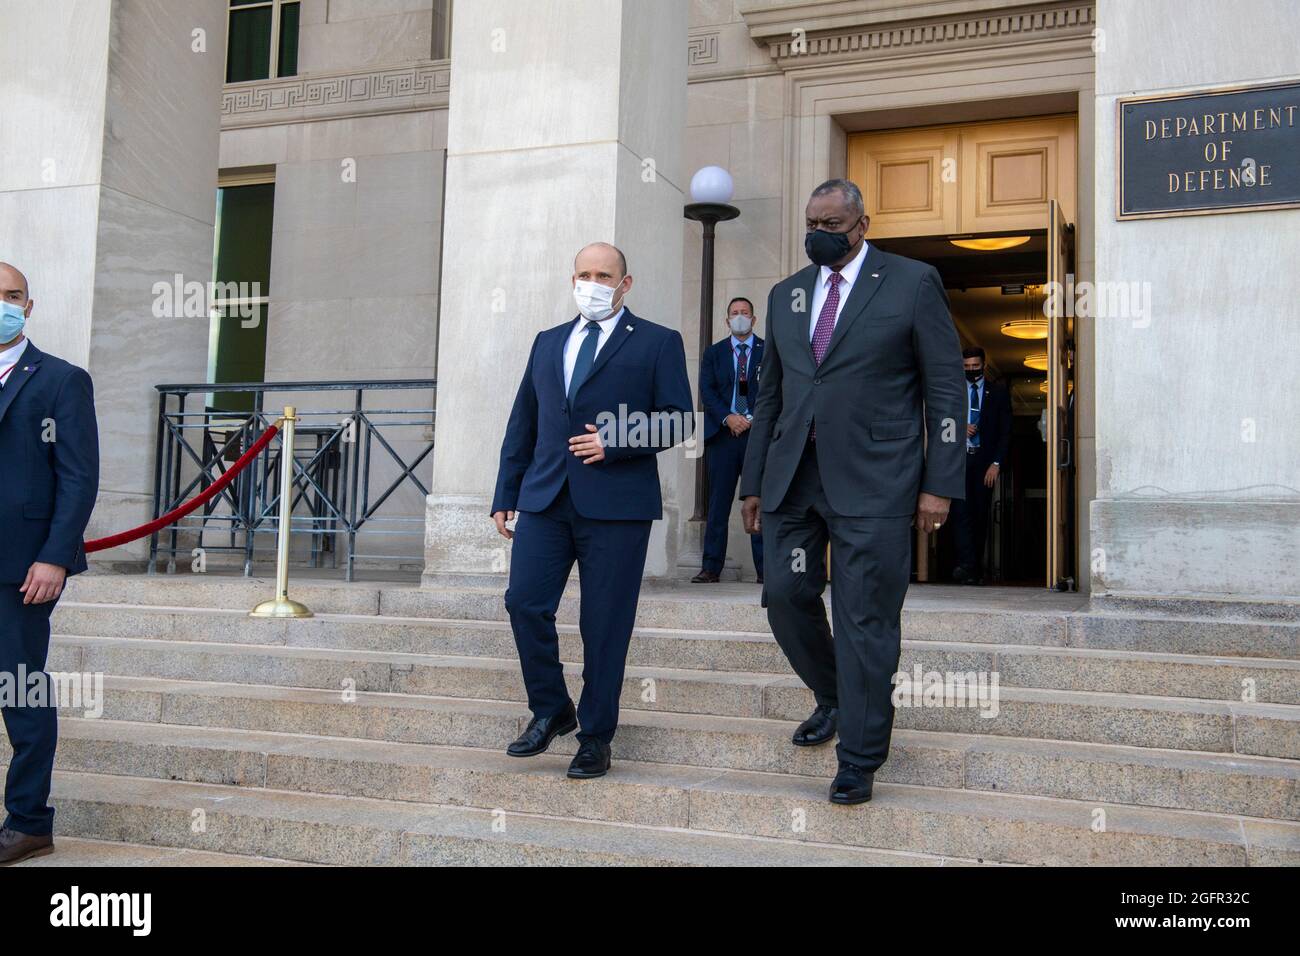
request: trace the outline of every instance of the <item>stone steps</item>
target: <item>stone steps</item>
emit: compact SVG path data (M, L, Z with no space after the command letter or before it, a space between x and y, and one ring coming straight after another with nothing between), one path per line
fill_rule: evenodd
M246 855L271 852L280 858L335 865L619 865L701 866L707 865L800 866L941 865L948 859L927 854L817 844L811 841L578 820L489 809L145 779L136 777L56 771L52 797L62 832L79 837ZM1212 826L1202 841L1147 838L1159 853L1182 852L1193 858L1225 863L1247 859L1251 849L1242 842L1232 845Z
M14 865L20 867L257 867L311 866L305 862L280 860L264 857L107 841L63 836L61 831L56 837L55 853L29 859Z
M64 669L253 688L263 684L329 690L330 703L337 703L344 688L377 694L376 704L403 695L436 699L477 699L523 703L526 698L517 662L508 659L385 654L372 652L96 638L59 638L54 670ZM895 727L933 731L1025 737L1288 758L1300 757L1300 707L1294 705L1254 704L1171 697L999 686L995 711L974 707L898 707ZM794 676L633 667L627 673L622 703L633 710L801 721L813 707L812 695ZM580 665L566 667L571 688L580 692ZM109 683L114 691L141 693L139 682ZM173 695L200 685L185 683Z
M1002 685L1240 701L1248 685L1258 702L1300 705L1300 660L1219 657L1081 648L923 641L904 640L900 669L910 672L918 662L925 671L998 673ZM363 617L340 616L296 622L293 628L269 627L235 612L209 612L178 623L175 616L132 619L119 637L159 641L156 647L122 644L119 658L133 645L142 655L162 653L164 641L219 644L330 649L351 654L356 670L383 666L420 668L425 657L482 657L515 660L515 647L508 624L487 622L469 626L458 622L414 621L395 628ZM642 628L634 637L627 656L630 666L665 669L791 675L789 665L771 635ZM55 621L62 646L81 646L77 634L101 634L114 628L104 626L102 610L88 615L73 613ZM582 661L582 644L576 625L561 625L561 658L572 663ZM95 668L69 663L66 667L137 674L105 665ZM176 644L175 654L199 652ZM320 686L296 681L278 681L303 686Z
M613 772L601 781L568 781L562 773L577 742L564 737L543 757L517 761L501 751L529 720L500 588L488 582L434 588L305 580L290 590L318 614L301 622L249 620L245 610L270 592L270 583L216 575L141 576L78 575L55 613L50 669L105 674L104 713L95 720L64 710L55 791L60 833L79 838L313 863L475 863L863 865L977 863L1160 865L1300 864L1300 620L1280 615L1192 617L1120 607L1089 611L1077 595L915 588L904 609L902 671L997 674L996 715L983 717L979 706L899 707L890 759L878 774L875 799L866 807L838 808L825 800L835 748L794 748L788 736L813 705L769 633L756 586L732 584L703 589L646 585L632 642ZM581 687L576 594L569 593L559 609L561 653L573 694ZM196 808L207 813L207 831L190 828Z
M1093 804L1079 801L880 783L869 807L843 808L826 803L824 779L641 765L627 760L597 785L563 778L564 759L550 755L523 762L499 755L409 747L394 755L392 745L355 746L355 742L290 737L281 744L211 731L202 743L251 756L266 751L268 788L57 770L54 798L62 831L76 836L244 854L269 852L282 859L334 864L546 862L622 862L643 864L852 865L959 861L1096 865L1257 865L1300 861L1300 825L1228 815ZM132 728L131 747L140 748L166 728Z
M1027 610L1020 606L1001 608L980 600L979 589L954 590L932 587L911 590L903 611L903 630L908 639L1091 648L1299 660L1300 656L1300 620L1255 617L1215 618L1132 612L1120 609L1093 612L1073 604L1063 609ZM503 621L505 617L501 588L424 589L413 586L346 585L311 581L293 584L293 595L318 613L397 618ZM145 576L93 574L74 577L55 617L62 617L71 605L101 604L169 607L185 615L200 607L244 611L273 591L271 582L199 575ZM639 627L703 631L769 633L756 585L718 585L709 587L649 588L642 593L637 621ZM577 623L577 593L568 593L560 606L556 619L565 624ZM260 622L270 630L303 622ZM61 628L67 633L87 633L86 628L74 625Z
M894 734L890 758L878 776L883 781L958 789L996 790L1044 796L1233 813L1277 819L1300 819L1300 766L1295 761L1255 756L899 728ZM528 716L522 705L513 702L360 692L350 704L336 691L208 682L107 677L101 719L76 720L77 712L65 711L65 725L97 725L120 721L187 728L198 735L212 729L291 733L367 741L475 748L494 756L523 728ZM816 777L823 782L835 772L834 747L794 748L789 741L793 721L625 710L615 745L616 766L624 761L691 766L720 773L731 770ZM552 749L563 756L575 752L574 737L559 739ZM62 748L78 746L65 737Z

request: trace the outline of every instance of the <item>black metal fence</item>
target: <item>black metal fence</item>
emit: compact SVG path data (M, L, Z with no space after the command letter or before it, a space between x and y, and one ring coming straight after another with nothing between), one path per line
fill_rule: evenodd
M283 412L283 404L298 405L293 473L291 533L307 540L307 564L337 568L342 553L346 579L352 581L357 558L381 561L423 561L424 515L378 514L404 484L428 495L428 481L419 475L433 449L436 382L432 380L339 381L172 384L159 385L153 512L156 519L200 492L217 479ZM240 554L245 575L251 574L258 549L273 552L279 519L281 444L274 440L231 484L201 509L151 536L149 572L156 572L160 555L166 558L168 572L174 571L178 555L199 548L205 561L208 553ZM383 536L413 537L421 543L413 554L357 553L357 536L364 528L367 542ZM419 398L419 406L367 408L365 399L373 393L397 391ZM239 394L252 396L252 412L224 410L211 404ZM315 408L323 397L335 395L348 402L348 407ZM281 406L265 408L267 396L282 399ZM182 535L194 535L197 543L181 545Z

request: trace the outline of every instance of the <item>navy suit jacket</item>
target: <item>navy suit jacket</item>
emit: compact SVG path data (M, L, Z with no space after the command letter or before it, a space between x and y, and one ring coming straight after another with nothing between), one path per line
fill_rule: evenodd
M709 346L702 358L700 372L700 392L704 413L703 439L707 441L722 428L722 423L731 412L732 398L735 380L735 365L730 336ZM750 341L751 349L748 358L748 376L749 384L748 399L751 412L758 393L757 388L764 340L755 334Z
M5 539L0 551L0 584L22 584L33 562L61 565L72 575L87 568L82 538L96 500L99 478L98 436L91 379L87 372L55 356L44 354L31 341L0 392L0 534Z
M980 448L979 453L972 456L982 465L996 461L1005 469L1009 453L1012 425L1012 408L1008 387L1000 382L990 382L986 376L979 426ZM969 404L970 382L965 387Z
M564 381L564 348L577 318L536 335L503 440L492 511L542 511L550 506L567 480L574 509L583 517L600 520L654 520L663 517L656 454L682 441L689 434L692 405L681 334L641 318L625 308L570 407ZM587 465L569 451L569 438L586 433L586 424L598 426L605 446L605 461Z

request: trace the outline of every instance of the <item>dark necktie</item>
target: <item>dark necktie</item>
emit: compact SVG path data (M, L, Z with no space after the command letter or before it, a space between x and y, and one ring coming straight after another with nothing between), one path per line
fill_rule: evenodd
M971 424L978 426L980 421L980 400L978 383L972 383L970 387L970 410L969 415ZM969 445L974 448L980 448L980 435L978 431L969 440Z
M749 346L742 343L739 347L739 354L737 360L737 392L735 404L736 413L745 416L748 412L747 379L747 354ZM740 388L744 384L744 389Z
M568 398L571 404L578 390L590 373L594 364L600 332L600 324L594 321L589 321L586 327L586 337L580 347L570 381L568 392Z

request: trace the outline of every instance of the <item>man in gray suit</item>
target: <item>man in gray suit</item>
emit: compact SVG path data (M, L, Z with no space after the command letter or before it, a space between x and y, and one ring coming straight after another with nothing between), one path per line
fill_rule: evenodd
M740 486L746 532L763 534L768 616L775 637L801 679L812 689L817 707L792 738L799 746L821 745L839 733L839 769L829 792L833 803L856 804L870 799L874 772L887 756L893 720L892 681L900 654L900 612L910 576L912 525L931 533L946 520L950 500L964 496L966 409L962 359L941 279L933 266L877 250L864 240L869 223L858 186L837 178L816 188L807 206L805 250L814 264L776 284L768 296L766 356ZM822 598L827 580L825 552L829 540L831 558L833 639Z

